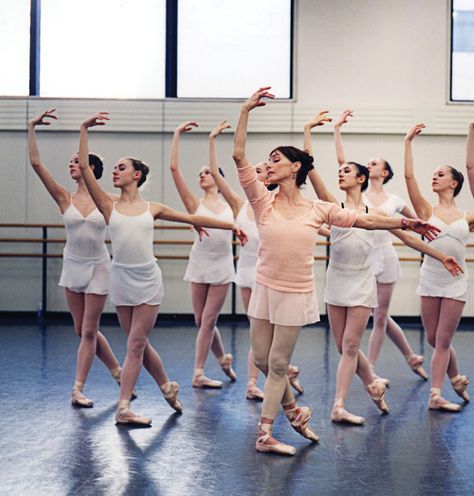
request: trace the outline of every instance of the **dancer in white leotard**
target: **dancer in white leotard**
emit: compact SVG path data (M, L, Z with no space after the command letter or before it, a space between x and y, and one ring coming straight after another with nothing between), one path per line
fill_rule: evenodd
M360 350L360 342L371 312L377 304L376 281L372 261L375 232L367 232L353 227L343 228L331 226L331 248L329 265L327 271L324 299L328 306L328 317L341 357L337 371L335 400L331 416L332 421L361 425L365 418L349 413L344 407L355 372L359 375L373 401L382 412L388 413L388 407L384 400L385 386L371 371L367 358ZM368 208L364 203L362 193L368 186L369 172L366 167L354 162L348 162L339 166L339 188L346 194L342 207L351 208L358 212L368 212ZM453 258L447 256L416 238L398 229L390 231L409 246L437 258L443 262L445 268L456 274L459 268ZM327 189L317 171L310 171L310 179L319 198L325 201L337 204L337 200ZM330 121L326 111L319 113L313 121L313 126L305 126L305 149L312 153L311 128ZM406 228L408 220L391 218L396 227ZM379 215L385 215L382 211L374 210Z
M468 130L468 134L466 146L466 165L469 183L471 192L474 197L474 121L469 123Z
M259 235L252 208L249 203L232 189L227 181L219 172L215 139L225 130L231 127L227 121L223 121L212 130L209 136L209 164L211 173L218 188L224 198L231 208L237 225L247 234L249 241L240 248L236 274L236 284L240 289L242 302L247 312L253 286L255 282L258 245L259 247ZM247 365L248 379L246 393L247 400L263 400L263 392L256 386L259 371L255 364L251 347L248 354ZM302 394L303 388L298 378L300 371L295 365L290 364L288 370L288 376L290 383L295 390ZM265 164L257 164L255 167L259 181L264 182L266 178Z
M400 276L400 265L398 256L392 242L393 238L389 232L383 231L377 231L374 238L372 259L377 283L377 305L373 311L373 327L370 335L368 349L368 357L371 368L374 370L386 333L403 355L409 367L424 380L429 379L422 366L424 357L414 353L402 329L389 314L389 309L395 285ZM377 208L390 217L402 215L408 218L414 218L415 214L402 199L395 195L387 193L384 186L393 176L393 170L387 161L379 157L373 157L368 162L367 166L369 170L369 186L364 194L364 202L370 208ZM345 110L334 126L334 136L338 165L346 163L341 131L342 126L347 123L349 118L353 116L352 110ZM387 386L390 380L380 378Z
M232 249L232 237L230 233L209 230L209 236L200 241L195 233L195 241L192 247L184 279L191 283L191 293L196 325L198 329L196 340L194 371L192 386L198 388L222 388L223 382L207 378L204 374L204 368L210 349L213 352L223 371L232 381L236 381L236 375L232 367L233 358L231 354L225 352L220 333L216 324L231 283L235 280ZM199 185L204 192L204 197L200 200L189 188L179 166L179 143L181 134L188 132L199 124L189 120L179 125L174 132L171 151L170 168L175 185L186 210L191 214L205 214L217 219L224 219L228 222L234 222L233 212L230 207L220 196L215 182L208 166L201 167L199 174Z
M55 180L41 160L34 127L41 125L50 125L49 119L56 119L55 109L51 109L30 120L28 125L29 153L31 165L60 209L66 230L66 243L63 254L63 266L59 285L65 288L66 300L74 322L75 331L80 338L80 343L77 355L76 374L72 394L72 404L79 407L93 407L93 401L83 395L83 388L95 355L102 361L116 381L120 384L120 366L106 338L98 329L100 317L104 307L109 287L110 259L105 243L106 226L102 215L97 209L85 186L78 164L78 154L72 156L69 165L70 176L77 184L76 192L72 194ZM95 154L90 154L88 163L96 178L100 178L103 170L102 161Z
M148 337L155 323L163 294L161 272L157 265L153 253L153 228L155 218L231 230L235 227L232 222L225 222L202 216L179 213L162 204L145 202L137 189L146 179L149 169L142 161L132 158L122 158L115 166L113 176L114 186L121 190L120 198L115 203L102 191L90 170L87 169L85 158L88 152L88 128L104 124L108 119L108 113L98 113L82 123L79 157L80 166L87 188L110 228L112 242L113 260L111 278L111 300L115 304L120 323L127 336L127 353L123 368L120 398L115 420L119 424L151 425L150 419L130 411L129 398L135 386L142 364L152 376L162 392L164 397L175 411L182 412L182 407L178 397L178 383L169 381L160 356L148 341ZM242 237L240 230L235 229L236 234Z
M438 264L433 261L425 259L420 274L418 293L421 297L421 315L428 341L434 349L431 364L432 387L430 392L429 409L452 411L460 411L460 405L444 399L440 393L447 373L455 392L466 402L470 400L467 392L468 378L460 373L455 351L451 343L460 320L466 299L468 275L466 271L459 280L453 281L446 279ZM425 128L421 122L409 130L405 137L405 177L410 199L417 214L422 218L431 220L441 231L439 238L431 243L458 258L464 267L465 248L469 232L474 230L474 212L461 212L456 205L455 198L461 189L464 179L462 174L451 166L443 166L435 169L432 180L432 191L438 195L438 204L433 207L422 194L414 174L412 140Z

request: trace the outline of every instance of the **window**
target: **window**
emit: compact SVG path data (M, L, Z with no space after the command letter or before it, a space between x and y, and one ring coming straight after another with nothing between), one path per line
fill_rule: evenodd
M291 0L240 0L236 1L208 0L178 0L178 46L177 97L225 98L246 97L262 85L271 85L273 94L281 98L291 98L291 66L292 4Z
M41 0L40 80L40 95L50 97L140 98L163 98L165 94L165 56L166 0L82 0L78 2L59 0Z
M474 27L474 2L471 0L453 0L452 5L452 42L451 65L451 100L456 101L474 101Z
M29 66L30 44L30 0L2 0L0 3L0 95L7 96L24 96L29 94Z

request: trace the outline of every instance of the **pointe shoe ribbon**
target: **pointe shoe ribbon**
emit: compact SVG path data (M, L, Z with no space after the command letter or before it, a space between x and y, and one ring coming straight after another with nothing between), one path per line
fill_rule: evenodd
M172 381L164 384L160 386L163 396L170 406L178 413L182 413L183 409L182 405L178 397L179 387L178 383Z
M335 401L331 415L331 421L337 423L344 423L354 425L363 425L365 421L364 417L359 416L354 414L352 414L345 409L343 402Z
M453 388L457 395L461 397L465 402L469 402L470 398L466 388L469 384L469 379L466 375L458 375L450 379Z
M92 408L94 404L92 400L86 397L82 392L83 388L81 383L76 382L74 386L72 391L71 404L74 406L81 408Z
M271 424L258 424L258 437L256 443L256 451L260 452L280 454L283 455L292 456L296 454L296 450L293 446L282 443L278 441L272 437L272 433Z
M389 409L384 399L386 388L384 384L376 379L370 384L366 388L369 395L379 410L380 410L384 413L389 413Z
M221 381L215 380L210 379L203 375L195 375L192 380L192 387L197 388L211 389L215 389L222 388L223 384Z
M132 412L129 408L129 401L122 402L122 400L119 404L115 418L116 424L126 425L151 426L152 420L139 414Z
M319 438L315 432L310 428L308 424L310 419L312 415L312 410L308 407L295 407L297 408L285 410L285 413L290 423L294 430L307 439L311 440L313 442L318 442Z

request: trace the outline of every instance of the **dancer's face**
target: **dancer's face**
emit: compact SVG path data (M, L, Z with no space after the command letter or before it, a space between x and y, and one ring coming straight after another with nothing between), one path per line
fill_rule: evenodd
M199 174L199 186L204 190L216 185L216 184L210 170L209 166L204 166L200 169Z
M436 169L433 174L432 181L432 188L433 192L440 193L451 189L453 192L457 185L457 181L454 180L451 171L448 167L444 166Z
M346 191L352 188L361 187L361 178L357 176L357 168L352 164L345 163L339 167L338 176L338 182L340 190Z
M74 180L78 180L82 177L81 172L79 166L79 157L78 152L71 157L71 158L69 162L69 169L70 177Z
M367 167L369 170L369 178L374 179L387 176L388 172L386 169L384 160L378 157L372 157L368 162Z
M121 158L114 167L113 172L113 183L114 187L121 188L139 180L141 176L141 172L136 170L133 166L132 161L126 158Z
M291 162L287 157L277 150L272 153L269 158L268 162L266 163L267 181L265 181L269 184L277 184L291 176L298 171L299 167L296 166L296 164Z

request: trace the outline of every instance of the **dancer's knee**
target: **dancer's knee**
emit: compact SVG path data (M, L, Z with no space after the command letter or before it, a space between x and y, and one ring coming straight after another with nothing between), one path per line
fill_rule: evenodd
M359 351L359 342L355 340L350 339L346 339L343 344L343 354L350 357L351 358L353 358L357 356Z
M260 356L256 353L254 351L254 363L257 368L266 375L268 371L268 357L264 356Z
M280 377L284 377L287 374L289 362L286 358L278 356L279 357L273 357L270 359L269 366L270 371L274 374Z
M142 337L130 336L128 340L127 347L127 353L135 357L143 355L144 351L147 341L146 337Z

